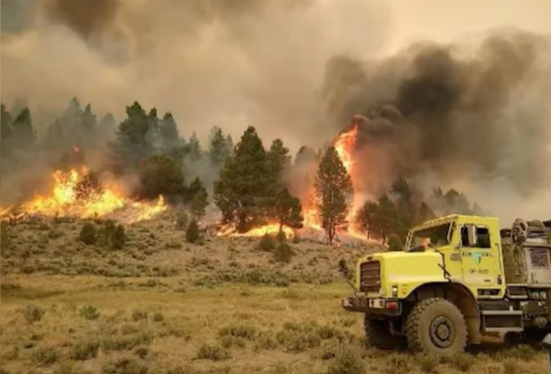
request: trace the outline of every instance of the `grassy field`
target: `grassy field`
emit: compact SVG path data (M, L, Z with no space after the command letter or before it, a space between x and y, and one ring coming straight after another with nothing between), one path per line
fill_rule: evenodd
M3 234L2 248L1 373L205 374L224 373L316 374L419 373L542 374L549 370L546 354L526 346L508 348L495 338L489 339L475 351L443 361L431 356L412 356L404 352L383 352L364 346L361 315L343 312L338 300L349 292L348 285L338 277L337 262L341 257L351 261L364 252L365 248L331 248L308 242L291 243L283 255L276 250L258 248L259 239L208 238L203 245L188 245L171 219L167 218L126 228L129 239L122 250L109 250L79 243L78 236L82 223L70 222L19 224Z

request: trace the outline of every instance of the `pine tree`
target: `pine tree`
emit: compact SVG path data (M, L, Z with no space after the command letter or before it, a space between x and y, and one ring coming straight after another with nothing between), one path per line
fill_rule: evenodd
M186 195L185 181L181 164L173 158L165 154L156 154L142 164L139 171L139 175L141 184L140 189L140 196L147 199L155 199L161 194L169 200L176 201L183 199Z
M208 194L206 189L204 185L199 178L195 178L191 183L188 188L188 201L193 217L199 220L205 215L205 210L208 204Z
M150 157L153 153L153 147L149 142L149 127L151 122L142 106L136 101L132 105L126 108L127 118L122 121L119 126L116 135L116 140L111 145L113 154L112 156L113 168L117 173L122 173L127 169L134 169L139 166L140 162Z
M373 223L374 218L378 208L378 204L375 202L367 200L369 201L365 201L361 208L358 211L356 215L356 224L366 233L367 239L372 238L372 233L375 229Z
M215 203L222 213L224 223L235 223L239 232L244 232L265 219L267 203L271 180L267 166L267 155L262 143L254 127L249 126L244 133L236 147L234 156L228 158L220 172L219 179L214 185L214 199Z
M203 156L203 151L199 141L195 132L193 132L192 136L191 136L187 145L188 149L188 157L191 162L198 162Z
M228 145L227 137L224 136L223 132L220 128L215 126L211 130L209 141L209 146L208 155L211 166L218 169L222 167L225 161L231 154L231 150ZM231 136L229 140L231 143Z
M1 107L0 130L0 150L2 158L6 158L10 153L11 149L11 144L13 133L13 122L12 118L10 114L7 110L4 104L2 102Z
M374 215L372 225L377 237L381 238L383 244L386 243L387 239L390 234L395 233L397 225L397 212L396 207L392 200L385 194L380 196L378 201L376 213Z
M33 148L35 144L36 137L32 123L31 114L29 108L24 108L17 116L13 122L13 134L14 146L16 146L20 149L28 150Z
M335 236L337 227L345 222L349 207L350 197L353 193L353 189L351 179L347 172L334 147L329 147L323 156L319 165L318 172L315 181L315 188L318 202L318 206L321 213L322 225L326 232L329 244L332 242Z
M189 243L198 243L201 238L201 236L199 230L198 223L196 219L192 219L189 224L186 230L186 241Z
M413 226L415 217L415 206L413 200L413 194L409 183L404 178L400 177L393 182L391 187L391 191L396 197L396 218L395 227L393 231L400 238L406 236L409 229Z
M298 229L302 228L304 218L302 215L302 208L300 200L290 194L287 188L282 187L276 195L277 196L275 206L275 215L277 218L280 225L280 231L284 225L293 228Z
M159 124L159 134L161 146L163 150L169 152L174 150L182 145L182 140L179 131L178 126L173 116L170 112L166 112Z

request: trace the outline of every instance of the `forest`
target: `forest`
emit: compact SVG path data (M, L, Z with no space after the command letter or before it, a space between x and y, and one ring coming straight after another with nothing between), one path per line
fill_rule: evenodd
M484 214L482 208L455 189L445 191L436 186L432 191L421 191L412 183L397 174L386 191L354 208L352 179L332 144L317 150L303 145L294 156L280 138L265 145L254 126L247 126L237 143L219 127L212 127L207 144L201 144L194 132L187 138L180 133L180 127L170 112L160 114L155 108L147 109L136 102L126 108L126 116L119 123L111 113L99 117L93 110L91 104L84 105L74 97L63 112L38 137L30 109L9 110L1 104L1 158L2 184L18 191L18 196L10 198L20 201L28 197L39 182L17 177L41 159L41 173L34 173L37 179L56 170L66 170L84 164L94 164L80 183L82 192L102 188L102 176L108 173L119 180L132 176L137 180L128 193L135 200L152 200L162 195L170 205L182 205L191 212L196 224L204 218L207 205L213 205L220 211L222 224L234 226L239 233L267 223L299 229L305 225L304 204L311 204L317 212L316 220L326 233L328 242L332 242L339 233L351 226L365 233L366 237L400 248L410 227L431 218L454 213L465 214ZM313 187L313 195L307 197L301 184L306 179Z

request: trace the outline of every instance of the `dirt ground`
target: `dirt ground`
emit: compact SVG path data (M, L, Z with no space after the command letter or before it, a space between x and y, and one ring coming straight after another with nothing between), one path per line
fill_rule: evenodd
M358 256L374 248L350 247L333 248L305 241L289 242L293 253L282 256L258 248L259 239L206 238L204 245L185 244L183 231L176 228L171 217L127 227L128 242L122 250L109 250L79 243L78 237L82 222L36 222L11 226L2 238L1 324L1 373L204 374L210 373L329 374L461 373L490 374L543 374L549 371L547 354L529 346L507 347L498 338L487 338L484 344L468 353L443 361L431 356L412 356L407 353L378 351L365 346L361 315L342 311L338 300L349 293L349 287L338 275L337 261L343 257L351 263Z

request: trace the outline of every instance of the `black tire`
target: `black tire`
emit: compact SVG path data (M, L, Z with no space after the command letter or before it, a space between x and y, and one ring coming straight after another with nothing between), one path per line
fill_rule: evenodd
M398 336L393 336L390 331L388 325L388 321L371 319L366 315L364 318L364 328L368 345L374 348L385 350L392 350L402 348L405 346L405 338Z
M464 352L467 342L467 328L465 320L461 312L454 304L447 300L440 298L431 298L422 301L415 305L407 317L405 327L407 340L409 349L415 352L431 353L441 355L449 355Z

